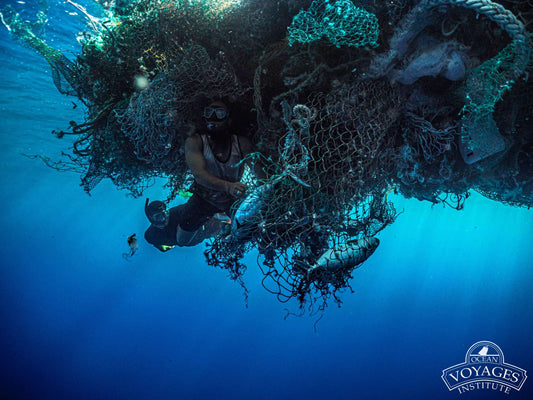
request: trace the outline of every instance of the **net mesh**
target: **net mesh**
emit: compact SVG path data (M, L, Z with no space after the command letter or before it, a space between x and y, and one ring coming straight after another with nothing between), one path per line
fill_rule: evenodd
M374 14L370 13L361 7L357 7L354 3L348 0L339 0L335 1L325 0L314 0L308 10L302 10L295 16L291 24L288 28L288 40L290 45L296 42L306 43L318 40L324 37L335 46L340 47L344 45L358 47L367 45L376 46L379 33L379 27L377 18Z
M336 249L377 234L398 216L389 198L391 192L461 210L472 189L505 204L524 207L533 206L533 80L524 79L533 71L528 56L532 8L528 2L501 1L522 23L512 27L529 40L519 48L494 21L457 6L429 7L427 2L374 0L365 2L302 0L262 1L117 1L108 19L92 19L97 30L84 35L81 54L73 62L45 43L41 35L45 20L40 13L35 24L27 22L9 5L1 10L2 21L17 39L41 53L51 65L55 84L61 92L78 96L87 106L86 120L56 135L76 134L74 147L64 163L45 161L56 169L83 168L82 185L88 193L104 178L140 197L156 176L168 179L169 201L188 186L190 178L183 153L186 136L202 128L201 109L209 101L222 100L230 104L235 131L251 136L259 151L249 158L268 172L268 180L260 181L248 172L242 180L251 187L249 196L234 203L235 214L249 212L243 226L213 240L205 253L209 263L226 269L232 278L241 282L247 267L242 258L256 248L265 286L282 301L296 298L312 312L323 310L330 300L341 302L338 293L350 287L350 278L360 263L344 263L342 268L313 268ZM467 76L454 82L427 74L416 75L409 84L394 82L389 73L397 66L405 66L414 55L423 56L420 34L441 46L452 41L461 45ZM460 153L465 136L486 146L488 130L501 136L502 148L475 162L465 163ZM380 33L384 49L379 55L373 49ZM451 62L444 53L440 62Z
M46 15L43 10L38 11L37 16L37 20L33 24L23 19L15 10L11 5L6 5L0 12L1 19L4 24L15 37L24 44L32 48L44 57L50 66L52 71L53 82L60 93L74 96L80 94L79 88L81 79L76 71L75 64L62 54L62 52L46 44L37 34L44 34L43 27L46 20Z
M251 228L246 230L247 246L257 247L263 258L262 264L266 275L265 286L283 301L296 296L302 301L309 292L319 291L321 298L328 297L338 289L345 286L354 267L336 271L323 271L308 277L301 265L313 265L324 252L341 244L349 238L374 236L386 226L394 221L396 214L393 206L387 199L388 186L385 179L390 157L387 150L395 140L393 126L398 117L401 94L385 82L360 81L357 85L342 85L329 93L319 93L309 96L305 104L289 105L286 101L282 105L285 132L279 141L277 170L266 183L268 189L255 200L260 205L249 221ZM241 268L234 258L244 239L238 235L232 239L218 238L209 252L211 262L232 270Z

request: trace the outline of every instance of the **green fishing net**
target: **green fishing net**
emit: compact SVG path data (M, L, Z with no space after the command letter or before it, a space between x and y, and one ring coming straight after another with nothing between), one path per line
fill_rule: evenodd
M288 38L290 46L295 42L306 43L315 41L324 37L335 46L348 46L359 47L368 45L371 46L377 46L377 41L379 33L379 27L377 17L363 8L355 6L351 0L314 0L309 9L300 11L294 18L291 25L287 28L289 33Z
M366 2L305 0L120 1L100 19L92 18L93 29L83 33L81 52L73 61L46 43L36 27L19 16L12 6L1 9L2 21L17 39L41 53L52 68L54 80L60 92L76 96L87 106L85 120L55 134L76 136L72 153L63 164L41 158L54 168L83 170L82 185L88 193L105 178L137 197L158 177L166 179L170 201L188 189L191 177L185 161L184 143L190 133L203 130L202 108L210 101L222 100L230 105L233 131L251 138L258 150L249 161L267 169L268 180L261 182L249 170L243 179L253 193L264 185L246 230L219 236L209 243L206 255L209 263L226 269L232 278L240 281L246 268L242 258L253 249L258 251L258 263L264 274L264 286L283 302L293 298L320 311L330 299L339 302L338 292L348 288L355 264L336 271L322 270L310 276L302 266L312 266L328 251L356 239L375 236L393 222L398 215L390 200L391 192L461 209L471 189L507 204L526 207L533 206L533 80L522 79L533 69L516 65L516 48L493 22L445 5L433 11L407 0ZM451 82L442 77L425 76L406 86L390 80L388 74L393 67L409 65L410 50L421 31L437 42L464 43L464 55L473 66L462 81ZM488 130L502 136L500 150L468 165L459 154L465 137L475 146L486 145ZM526 27L533 19L530 9L519 2L503 2L523 18ZM378 18L384 40L391 47L386 54L374 54L380 32ZM233 207L236 212L246 198L237 200ZM492 35L490 50L486 48L488 34Z

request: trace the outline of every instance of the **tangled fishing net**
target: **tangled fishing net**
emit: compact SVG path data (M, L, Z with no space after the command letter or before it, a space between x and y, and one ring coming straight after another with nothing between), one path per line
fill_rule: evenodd
M379 27L377 19L375 15L368 12L362 7L356 7L350 0L339 0L335 1L325 0L314 0L308 10L302 10L295 16L292 23L288 28L288 39L290 46L295 42L306 43L318 40L324 36L330 42L339 48L344 45L358 47L366 45L377 46L376 42L379 34Z
M472 190L501 203L528 208L533 205L533 109L530 48L533 4L511 0L400 0L386 1L314 0L118 1L101 19L89 18L93 31L84 33L81 54L73 61L45 43L41 35L42 12L34 24L24 21L10 5L1 10L2 20L14 37L42 54L52 67L54 81L60 92L78 97L87 107L86 120L56 135L77 135L73 150L63 164L44 160L56 169L83 169L82 184L87 193L106 177L138 197L156 176L168 179L169 201L188 187L189 177L184 155L184 141L191 133L202 128L201 109L209 101L220 99L231 105L235 131L251 137L259 150L249 157L268 171L268 179L259 181L248 171L242 181L251 187L249 195L233 204L235 218L246 218L231 234L217 237L207 246L207 263L226 269L231 277L241 282L246 268L242 257L256 248L264 286L284 302L295 298L312 313L325 309L330 299L340 303L339 293L349 288L353 273L380 243L374 238L399 215L388 197L392 191L404 196L461 209Z

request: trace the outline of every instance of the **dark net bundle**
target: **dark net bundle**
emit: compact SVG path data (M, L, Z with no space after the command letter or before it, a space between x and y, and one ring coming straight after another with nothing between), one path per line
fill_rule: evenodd
M233 271L240 267L235 258L237 248L257 247L262 255L262 268L265 275L264 286L283 302L295 297L316 311L324 307L330 297L336 298L337 291L347 287L354 267L335 271L319 270L309 276L306 267L313 265L327 250L340 245L349 239L373 236L395 220L396 212L386 196L389 189L387 178L391 162L388 150L396 140L395 129L402 97L386 82L362 81L353 86L341 85L326 93L311 94L305 104L290 105L284 100L282 107L285 132L279 142L277 153L280 159L275 166L276 173L265 183L268 188L258 199L258 211L253 220L253 227L246 231L245 240L237 234L237 239L218 238L208 252L210 260L224 260L223 266Z
M353 199L357 201L366 196L370 188L385 189L390 166L390 150L398 139L396 123L400 115L402 95L386 82L363 80L351 85L342 85L326 94L313 95L308 102L310 108L317 110L317 117L310 121L312 166L318 185L324 193L333 196L328 201L335 210L344 209Z
M211 52L217 52L222 51L233 67L242 84L250 88L253 84L253 76L258 60L266 49L273 44L286 40L287 26L291 23L292 17L299 9L308 5L311 0L298 0L294 1L286 0L278 1L246 0L240 3L216 22L216 34L211 35L209 45L202 43Z
M90 110L91 116L99 115L100 126L93 124L93 137L104 137L109 156L96 158L83 182L97 182L107 174L117 182L117 176L127 177L132 169L143 172L143 182L153 176L172 173L171 184L174 193L184 180L176 177L185 176L185 165L179 151L185 138L184 128L201 123L199 110L208 99L223 98L228 100L237 108L250 110L251 93L246 87L255 84L257 69L253 67L265 57L264 48L286 48L283 39L293 14L310 2L270 2L248 1L235 8L231 2L215 2L209 3L197 1L163 2L134 2L121 10L121 19L107 25L99 36L88 39L78 63L84 77L84 90L94 105ZM283 130L283 121L273 111L272 105L278 106L284 98L311 92L314 86L322 86L325 75L329 81L336 73L349 71L354 62L341 51L328 66L329 54L322 54L318 45L312 56L305 55L307 67L295 73L300 67L297 59L289 57L276 81L282 80L282 87L269 84L270 106L267 130L258 130L258 141L268 143L262 150L277 159L276 147ZM131 78L139 75L151 81L150 87L139 93L131 85ZM171 91L161 92L162 77L166 77L176 92L173 112L169 112ZM365 13L363 9L343 7L352 14ZM340 26L354 15L339 15ZM125 147L134 153L110 150ZM132 180L129 190L138 193L134 187L137 183ZM309 53L304 48L287 53ZM118 146L111 146L111 140L118 140ZM119 117L117 121L111 115L111 110ZM122 160L125 170L118 171ZM365 40L366 32L362 32L361 41ZM341 32L336 37L341 38L347 35ZM311 73L309 79L303 75L307 72ZM114 130L119 128L124 138ZM91 143L90 139L84 138L84 143ZM101 147L95 143L100 153ZM84 185L88 189L94 185Z
M529 208L533 206L533 99L531 95L533 91L533 80L529 79L527 82L521 81L514 85L508 94L504 95L503 100L495 105L494 118L501 133L506 141L506 150L498 157L498 162L487 166L486 173L479 175L475 182L475 190L489 198L509 205ZM528 67L528 74L533 73L533 64Z
M186 169L183 154L183 145L187 135L202 125L201 111L206 102L216 99L224 99L232 103L234 109L249 109L246 84L251 84L249 65L260 52L264 43L272 38L281 39L281 28L270 29L279 7L273 7L272 2L247 2L243 8L236 9L235 3L190 1L165 2L149 1L145 2L133 2L122 10L120 20L98 37L88 41L81 58L81 66L86 74L87 91L108 98L119 93L130 100L126 103L120 100L113 108L118 117L119 127L140 163L135 166L136 171L144 170L146 176L170 176L169 183L173 197L178 190L184 188ZM132 89L132 80L140 77L150 80L150 87L141 91ZM131 170L132 162L124 162L125 169ZM129 191L138 193L133 184ZM101 104L100 97L93 100L97 104ZM105 54L104 59L96 58ZM100 168L93 171L107 170Z
M524 25L527 30L531 32L533 24L533 0L500 0L497 2L502 5L508 10L512 12Z
M283 120L283 114L281 104L285 101L293 106L299 103L306 104L308 97L328 92L339 87L345 81L353 80L354 72L358 71L364 67L368 60L365 50L347 48L339 49L319 41L319 42L290 46L285 42L276 43L266 50L258 62L254 76L254 90L253 97L255 109L257 116L257 130L258 144L260 151L278 161L279 157L278 147L281 137L285 134L286 124Z
M528 17L523 4L504 2L515 14L509 12L496 3L485 0L473 1L420 1L401 18L389 40L389 48L373 59L370 68L370 76L399 83L398 89L409 94L399 122L403 142L393 148L396 172L390 171L392 180L404 196L446 204L461 210L470 190L475 189L493 199L499 199L508 204L530 207L532 200L528 174L530 170L527 152L531 131L527 118L531 113L531 102L522 94L523 101L517 101L519 95L530 85L526 68L530 53L530 33L525 30ZM492 46L485 46L488 39ZM502 199L514 199L513 203Z
M213 29L231 15L236 26L238 18L234 16L235 4L194 1L134 1L121 3L115 16L94 24L96 32L85 32L82 50L75 63L68 60L60 52L46 45L32 33L30 24L24 23L9 6L4 13L15 35L44 55L53 68L54 82L62 93L77 95L88 106L86 121L80 124L71 123L72 131L58 131L58 136L73 134L78 136L73 151L77 165L86 165L87 171L82 180L83 187L89 192L105 177L138 197L154 176L172 176L169 183L174 194L183 184L186 170L183 154L183 144L187 135L201 124L201 110L207 101L223 98L236 104L242 104L241 108L248 108L243 100L244 89L232 65L225 54L223 46L235 46L213 34ZM249 61L258 47L257 43L246 55ZM257 17L260 10L256 9L253 14Z
M214 57L210 57L205 48L198 45L193 45L185 50L180 63L169 69L169 79L177 85L180 94L174 98L174 107L182 119L192 122L198 125L202 123L201 112L208 99L214 99L229 98L235 103L242 101L245 92L232 66L225 57L223 53L217 53Z
M153 78L159 72L166 72L167 67L173 63L180 62L183 44L187 42L187 32L175 24L183 23L185 19L184 13L179 13L176 7L165 7L152 1L147 1L143 3L134 3L129 10L118 18L103 22L103 27L101 31L91 34L87 32L85 40L82 44L82 51L77 60L77 67L83 77L83 96L89 99L92 107L100 109L110 99L119 102L135 93L134 81L136 76L143 76L149 79Z
M342 243L348 239L374 235L394 220L395 212L391 204L386 201L388 168L393 165L390 148L399 139L396 128L403 96L386 82L375 82L362 79L353 86L353 73L365 65L365 50L337 49L321 42L290 46L282 42L271 46L262 54L254 75L254 103L258 116L258 144L262 153L269 156L272 176L266 184L272 186L259 198L262 205L253 219L253 228L246 236L233 239L217 238L207 252L209 262L235 273L242 270L240 259L250 248L257 247L261 253L265 287L283 301L297 297L302 304L308 301L310 306L320 310L337 291L347 287L352 268L334 272L322 271L307 276L301 265L312 265L325 251Z
M183 156L183 143L198 121L199 103L218 96L233 95L242 92L231 68L222 62L212 60L203 47L195 43L208 41L215 17L209 9L202 4L185 1L171 2L147 1L143 2L132 2L122 8L120 19L110 22L100 35L88 39L82 48L82 54L78 60L78 65L85 79L87 97L93 101L90 110L100 111L110 100L115 103L110 107L105 117L106 125L100 128L94 139L105 137L102 149L96 139L93 164L100 165L90 169L83 182L97 182L104 177L110 177L115 183L120 182L135 195L140 195L152 176L173 176L172 187L174 193L184 183L187 168ZM148 83L145 89L134 86L140 78ZM95 154L103 152L110 154L102 159Z
M183 139L179 133L185 131L184 121L180 119L174 105L178 92L177 86L162 73L154 79L149 87L131 96L127 108L120 110L115 109L115 115L122 131L135 148L135 154L138 159L150 164L155 168L161 168L164 163L169 161L167 157L173 148L181 148L183 144ZM163 169L171 170L175 166L171 166Z
M179 64L166 67L166 72L160 72L145 90L136 92L130 97L128 106L123 110L114 109L123 134L135 147L135 154L138 159L167 174L185 173L187 168L184 161L183 152L185 139L194 129L194 123L198 126L202 123L200 111L208 98L221 98L230 97L236 100L244 93L234 72L224 58L211 59L204 48L195 44L184 50Z
M526 67L527 58L517 58L516 54L519 50L516 43L511 43L505 47L493 58L487 61L472 71L477 77L486 77L484 84L489 88L484 91L486 98L485 104L491 108L494 125L505 141L505 150L484 163L480 163L479 168L483 168L484 173L477 176L473 183L474 189L488 198L510 205L531 208L533 204L533 133L533 100L531 96L533 89L533 82L530 77L533 72L533 60L529 57L529 63ZM531 30L533 19L533 9L529 1L501 1L500 3L513 12L528 30L526 41L531 55ZM524 68L524 75L516 77L511 74L518 68Z
M412 197L434 203L444 203L456 208L461 208L470 188L469 176L477 172L469 173L460 157L458 147L458 140L460 132L460 118L458 114L461 105L448 96L433 96L432 91L437 89L427 86L412 91L404 105L398 127L402 139L394 148L393 153L394 167L390 169L391 179L397 186L399 191L408 198Z
M102 179L108 178L118 187L128 191L132 196L137 197L141 196L144 190L153 184L153 178L160 175L147 163L139 159L135 154L135 148L131 141L124 135L114 113L106 118L105 125L100 122L96 126L92 125L91 129L75 142L75 153L81 154L77 157L88 161L88 170L82 178L82 186L87 193L91 192Z
M377 17L363 8L358 6L351 1L347 0L326 1L314 0L308 9L300 11L294 18L292 23L288 28L288 39L290 46L295 42L306 43L316 41L324 37L331 43L337 47L346 46L353 46L358 47L366 45L377 46L376 42L379 32L379 27Z
M214 99L230 103L235 130L252 135L260 152L249 157L269 173L266 182L256 180L248 168L243 180L251 190L233 206L237 216L250 197L254 200L243 225L232 224L232 234L216 237L206 251L208 263L225 269L243 285L244 257L251 249L257 249L265 287L283 301L295 298L312 312L323 310L331 299L340 303L339 293L350 286L351 273L361 264L344 264L339 268L320 268L319 263L344 245L374 237L398 216L387 195L393 190L403 195L461 209L472 189L492 199L516 206L531 206L533 197L533 100L529 66L531 9L528 1L501 0L509 12L489 0L385 0L359 1L339 0L225 1L189 0L167 1L150 0L115 3L115 16L100 22L95 32L85 34L80 56L73 62L45 44L13 13L3 12L15 35L44 55L54 69L56 85L65 93L75 93L88 107L86 120L57 135L77 134L70 163L87 169L81 183L88 192L105 177L139 197L155 176L167 179L172 199L190 180L184 158L184 142L188 135L202 127L201 108Z

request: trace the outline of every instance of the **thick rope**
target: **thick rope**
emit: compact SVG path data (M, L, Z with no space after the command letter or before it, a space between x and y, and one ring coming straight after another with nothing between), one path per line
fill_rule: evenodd
M465 7L485 16L497 24L508 33L511 39L515 44L515 54L514 65L510 70L509 79L516 79L523 74L529 61L530 49L529 36L524 26L513 13L506 9L501 5L488 0L421 0L400 22L396 31L390 41L390 51L380 55L372 62L369 73L370 77L377 78L387 75L398 61L402 59L407 51L409 44L425 27L434 22L429 11L438 6L449 5Z
M513 13L506 9L501 5L489 0L425 0L430 8L442 5L450 5L461 6L472 10L486 17L497 24L508 33L510 37L516 44L516 57L514 61L514 67L511 71L511 78L515 79L522 75L526 68L529 60L530 47L528 41L528 35L524 26Z

